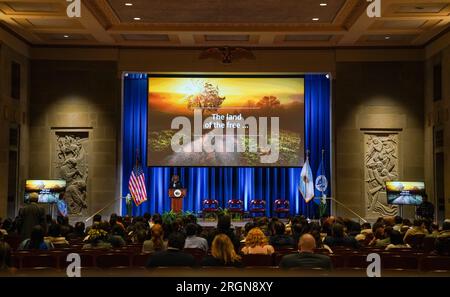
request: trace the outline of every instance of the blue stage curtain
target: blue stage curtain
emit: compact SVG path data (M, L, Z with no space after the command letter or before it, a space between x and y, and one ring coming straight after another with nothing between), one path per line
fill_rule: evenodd
M188 190L183 205L184 211L198 212L202 210L202 200L207 199L216 199L222 207L226 207L229 199L242 199L246 211L249 207L250 201L254 199L262 199L266 201L266 215L271 217L273 210L273 202L277 199L286 199L290 201L291 214L303 214L311 218L316 214L316 206L312 202L307 205L298 190L301 168L270 168L206 167L146 167L147 137L147 115L148 83L147 74L127 74L124 78L123 124L122 195L127 196L129 177L134 164L137 151L145 173L147 186L148 200L139 207L133 207L133 215L141 215L147 212L152 213L170 211L170 200L168 196L168 185L173 174L179 175L182 183ZM305 75L305 148L310 151L310 162L314 175L320 162L322 148L325 150L325 167L329 178L330 159L330 81L323 75ZM121 213L126 214L125 201Z

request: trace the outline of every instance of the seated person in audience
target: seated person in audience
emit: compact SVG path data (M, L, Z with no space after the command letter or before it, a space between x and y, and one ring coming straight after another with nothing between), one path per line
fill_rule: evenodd
M269 255L274 253L274 249L272 245L267 244L267 239L265 235L260 228L256 227L249 231L245 241L245 247L242 248L241 252L244 254L267 254Z
M183 252L183 248L185 243L185 236L179 232L175 232L170 234L168 240L168 246L166 251L160 251L153 254L148 260L147 267L172 266L187 266L191 267L195 265L195 258L190 254ZM152 229L156 228L153 225Z
M208 243L206 239L198 236L197 235L198 230L197 229L197 225L193 223L190 223L186 225L185 229L186 235L186 239L184 248L191 248L200 249L206 252L208 251Z
M327 245L323 243L321 236L320 231L316 230L312 230L310 234L314 237L316 244L316 248L324 249L328 251L331 254L333 254L333 252L331 248Z
M269 242L275 249L286 248L290 248L294 245L294 241L292 237L288 235L285 234L285 226L281 221L277 221L272 224L272 234L273 234L270 238Z
M401 229L403 225L403 220L401 216L395 216L394 219L394 223L393 230L401 232Z
M61 225L56 223L57 222L53 222L48 228L47 237L44 238L45 241L50 242L52 243L55 248L62 248L69 247L69 243L66 239L65 237L61 236Z
M11 249L8 243L4 242L0 237L0 272L9 270L12 265L11 264ZM0 236L1 238L1 234Z
M164 232L162 226L159 224L155 224L151 229L151 239L143 242L143 252L146 253L152 253L158 251L165 251L167 248L167 244L164 240Z
M73 232L69 233L66 238L67 240L72 241L83 240L85 237L86 236L85 231L85 226L84 222L77 222L74 227Z
M140 229L135 232L135 238L134 243L139 244L143 244L147 239L148 234L146 230Z
M436 238L435 247L437 252L441 255L445 255L449 256L450 254L450 220L446 219L443 224L442 229L439 234Z
M394 230L392 230L390 234L390 245L389 243L386 247L386 250L398 249L399 248L405 249L406 248L411 248L409 245L404 243L402 234L398 231Z
M361 232L361 227L359 223L352 220L348 218L344 218L343 221L345 227L346 233L347 234L354 237L355 236Z
M416 235L420 234L427 235L428 233L429 232L425 229L425 225L423 221L423 220L416 219L413 223L413 227L407 230L407 232L405 233L403 241L406 243L408 243L410 239L410 237Z
M354 237L347 236L344 232L344 227L340 223L336 223L332 226L331 231L332 235L330 236L325 237L324 242L322 242L332 248L335 247L344 247L355 248L355 249L359 248L359 244Z
M110 242L113 248L118 248L122 247L126 245L125 239L125 232L123 228L119 225L116 223L114 223L114 226L112 226L108 239L108 242Z
M162 217L159 213L155 213L152 217L150 223L149 222L150 228L151 229L154 225L158 224L161 225L163 224Z
M25 239L20 245L18 249L21 250L49 250L53 248L52 242L48 242L44 240L44 236L45 232L42 226L41 225L37 225L32 228L31 235L29 239Z
M281 259L279 266L282 268L292 268L296 267L303 268L320 268L328 270L332 270L332 265L330 257L320 254L315 254L314 250L316 247L316 243L314 237L310 234L303 234L299 241L298 247L299 253L286 255Z
M231 227L231 217L228 215L219 215L218 220L217 226L208 236L208 246L211 246L212 242L216 235L221 234L226 234L230 239L233 243L235 250L239 250L238 249L240 245L240 241L239 239L234 232L234 231Z
M294 223L291 228L292 232L292 236L294 244L293 243L293 248L297 248L298 246L298 242L300 238L303 234L304 230L303 231L303 227L301 223Z
M92 220L92 225L86 228L86 232L87 234L90 230L90 229L99 224L102 222L102 216L100 214L96 214L96 216L95 214Z
M241 257L235 253L234 247L231 241L227 235L223 234L218 234L213 241L211 249L211 255L206 256L201 262L201 266L225 266L242 267Z
M85 239L86 243L86 244L83 245L82 249L111 249L112 247L111 243L109 242L108 241L108 232L102 228L100 224L96 225L95 225L89 230L88 234Z
M435 223L431 223L430 228L430 234L427 235L427 237L432 237L436 238L440 234L439 230L439 226Z
M242 239L240 242L244 244L245 244L245 238L250 230L256 227L256 224L253 222L247 222L244 227L244 231Z
M369 243L369 246L376 247L378 248L385 247L389 244L390 244L390 235L393 230L390 226L385 227L384 225L380 224L376 224L376 229L374 232L374 236L373 240Z
M8 237L14 237L18 236L18 234L14 223L12 219L8 218L3 221L0 229L2 229L1 233L5 234L3 235L8 235Z

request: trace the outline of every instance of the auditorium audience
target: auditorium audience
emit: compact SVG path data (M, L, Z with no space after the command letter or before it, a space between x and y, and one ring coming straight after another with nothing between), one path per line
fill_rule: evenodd
M146 253L152 253L158 251L165 251L167 248L167 244L164 240L164 232L162 226L159 224L155 224L151 229L151 239L144 241L143 246L143 252Z
M344 232L344 227L340 223L336 223L332 225L331 230L331 236L327 236L324 240L324 244L325 244L332 248L335 247L345 247L357 249L359 248L359 244L354 237L347 236Z
M395 223L393 227L393 230L400 232L401 232L401 229L403 225L403 220L401 216L395 216L394 219L394 223Z
M374 228L375 228L374 232L374 236L373 240L369 243L369 246L377 247L378 248L385 247L390 244L390 235L393 230L390 226L385 227L382 223L377 223L379 224L374 224Z
M45 231L43 227L41 225L37 225L33 227L31 231L30 238L26 239L22 241L18 249L21 250L49 250L53 248L53 246L51 243L44 240Z
M147 267L172 266L195 266L195 258L191 255L182 251L185 243L185 237L182 233L178 232L173 232L168 238L168 245L167 250L154 253L148 260ZM152 229L156 228L154 225Z
M55 221L48 227L47 236L43 239L48 242L49 242L56 248L62 248L69 247L69 243L66 239L65 237L61 236L61 225L57 223Z
M97 224L92 227L87 233L88 234L85 240L87 242L83 245L82 249L111 249L112 247L111 243L109 242L108 241L108 232L100 225L102 224Z
M285 226L282 222L278 221L277 221L272 224L272 234L273 234L270 238L269 242L275 249L286 248L290 248L295 245L294 239L290 236L285 234Z
M78 241L84 239L86 235L85 234L85 226L84 222L77 222L74 227L73 232L69 233L66 237L67 240L72 241Z
M450 256L450 219L449 221L448 219L444 221L442 228L442 230L436 238L435 247L438 254L441 255Z
M213 230L208 236L208 246L211 246L212 242L216 235L221 234L226 234L230 239L233 243L235 250L238 250L240 245L240 241L239 239L234 232L234 231L231 227L231 217L228 215L222 215L218 217L218 221L216 229Z
M389 250L401 248L401 249L410 248L409 244L405 244L403 241L403 237L401 233L399 231L393 230L390 233L390 243L386 246L386 250Z
M279 265L282 268L292 268L296 267L301 268L319 268L327 270L332 270L332 265L330 257L320 254L315 254L314 250L316 247L316 242L314 238L311 234L303 234L299 241L298 248L298 253L283 256Z
M411 237L419 234L426 235L428 234L428 231L426 230L424 221L419 219L415 219L413 223L413 227L408 229L405 234L403 239L405 243L408 243Z
M267 244L267 239L265 235L259 227L257 227L250 230L245 240L245 246L242 248L241 252L244 254L272 254L274 253L274 249L272 245Z
M185 229L186 235L186 239L184 248L193 248L200 249L206 252L208 251L208 244L207 240L201 237L197 236L198 233L197 228L198 230L197 225L193 223L190 223L186 225Z
M218 234L215 238L212 243L211 251L211 255L204 257L201 263L201 266L225 266L242 267L241 257L235 253L234 247L231 241L227 235L223 234Z

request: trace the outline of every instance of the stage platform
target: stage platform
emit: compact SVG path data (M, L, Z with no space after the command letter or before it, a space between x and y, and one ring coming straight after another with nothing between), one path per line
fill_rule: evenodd
M217 225L217 220L204 220L200 218L199 218L197 222L200 226L210 228L215 228ZM243 220L236 221L234 219L231 223L231 226L234 228L243 228L247 222L252 222L253 219L245 219ZM287 219L279 219L285 224L289 223Z

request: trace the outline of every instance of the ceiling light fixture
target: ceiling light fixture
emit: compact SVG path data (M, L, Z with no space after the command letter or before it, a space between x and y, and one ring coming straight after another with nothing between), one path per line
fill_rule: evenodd
M134 20L138 21L142 19L139 17L134 17Z
M326 3L320 3L320 6L325 7L329 4Z
M312 21L319 21L319 18L315 17L316 18L312 18Z
M69 35L65 35L62 37L66 38L69 38Z
M133 6L133 3L125 3L125 6Z
M389 36L386 36L385 39L388 40L392 37Z

